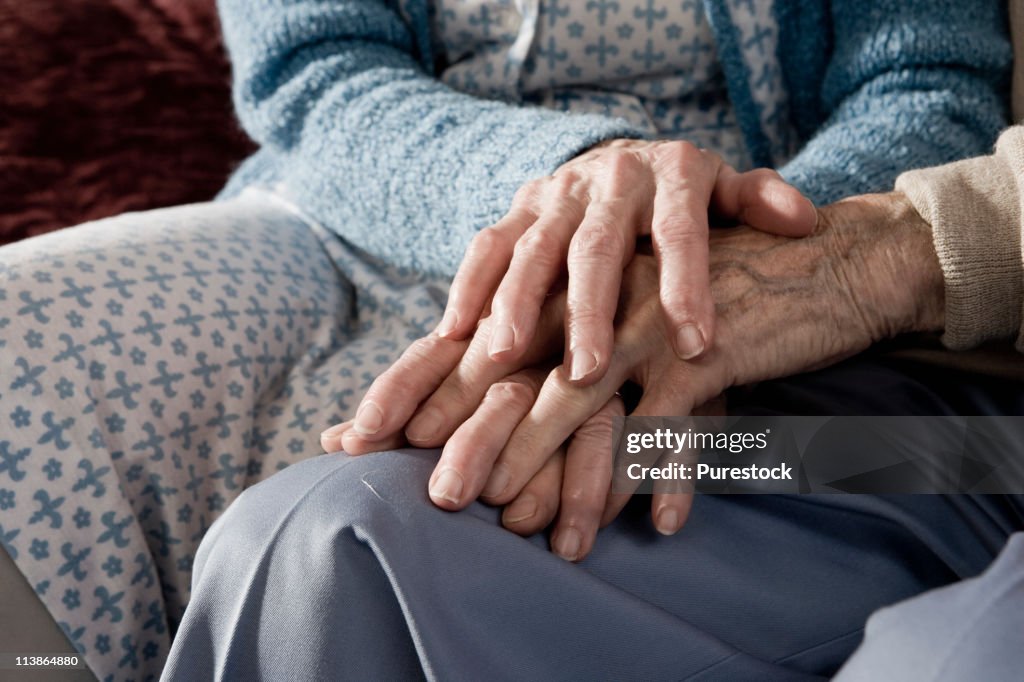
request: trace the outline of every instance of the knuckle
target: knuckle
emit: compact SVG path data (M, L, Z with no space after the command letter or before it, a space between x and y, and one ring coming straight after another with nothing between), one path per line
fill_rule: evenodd
M685 157L687 156L694 157L701 154L701 150L691 142L685 140L671 141L669 144L672 149L678 156Z
M558 199L557 203L552 208L551 213L562 221L568 221L578 225L585 214L586 210L586 203L582 197L575 195L565 195Z
M679 292L663 293L662 298L662 306L672 321L676 323L703 321L705 317L703 307L700 303L703 297L695 289L687 289Z
M605 406L589 419L586 425L601 433L606 435L612 431L614 420L616 416L616 412L609 403Z
M466 383L454 374L445 380L440 390L443 394L443 400L461 408L473 406L479 402L479 398Z
M603 210L596 213L573 237L570 243L570 255L577 259L588 259L613 260L617 262L621 259L626 247L623 231L614 215Z
M610 176L614 179L628 180L643 172L645 168L645 164L641 156L636 151L628 149L618 149L609 154L606 164L607 170Z
M365 395L364 400L368 399L378 401L383 397L394 396L405 397L413 394L416 388L409 377L409 373L393 367L377 378Z
M557 259L562 250L562 246L556 236L544 229L531 228L515 243L514 252L517 257L546 262Z
M591 516L602 507L603 499L601 492L582 485L568 484L562 489L562 504L570 512L569 517L570 522L579 521L584 517Z
M578 510L580 506L586 503L588 496L588 492L583 486L571 484L567 484L563 487L562 496L562 502L567 507L571 506L574 510Z
M605 312L598 307L588 303L576 302L570 305L568 313L568 321L570 333L584 333L590 336L596 334L598 330L610 330L612 323ZM598 339L589 339L592 343Z
M410 345L402 355L418 363L428 363L433 364L433 358L436 358L440 346L444 341L434 334L419 338Z
M492 226L480 230L473 238L469 249L474 256L483 256L507 250L508 240L507 236L500 230Z
M673 141L667 141L654 148L655 159L662 163L669 164L684 164L688 165L699 159L702 155L701 150L692 143L684 140L677 140Z
M535 178L528 181L521 186L515 193L513 199L513 205L519 206L528 205L535 201L542 194L544 189L550 180L549 176L542 178Z
M534 388L523 381L510 378L490 386L485 396L485 401L528 408L534 401L536 397L536 392Z
M660 217L653 227L652 230L657 248L676 252L693 250L700 248L707 249L708 235L707 229L687 212L673 212Z
M704 158L706 162L715 167L719 167L725 165L727 165L722 157L717 152L710 150L704 150L700 152Z
M606 439L612 432L615 413L606 407L602 409L591 417L578 428L577 433L577 437L589 438Z
M700 149L688 141L666 141L654 149L652 160L652 165L662 177L661 182L672 178L674 185L684 186L689 184L687 178L695 173L709 173L719 167L723 163L717 154Z
M583 175L579 169L572 165L566 165L561 168L551 176L550 188L558 192L569 192L583 179Z

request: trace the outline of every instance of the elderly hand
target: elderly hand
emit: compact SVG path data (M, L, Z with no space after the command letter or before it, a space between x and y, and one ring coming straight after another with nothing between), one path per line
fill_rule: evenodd
M708 211L781 235L802 236L813 230L817 215L813 205L772 171L764 168L739 175L719 158L686 142L653 142L617 140L598 146L571 160L550 177L529 183L517 193L510 212L494 226L484 229L473 241L451 287L446 311L436 333L441 338L460 341L476 328L485 309L493 331L484 355L499 367L521 362L536 333L541 307L565 269L568 275L567 312L561 323L566 333L565 362L567 377L583 386L603 378L611 359L614 319L622 271L632 256L638 235L650 235L660 270L661 294L671 345L681 359L697 356L712 344L714 312L708 289ZM332 435L352 427L368 440L384 442L403 427L413 445L430 440L436 425L426 414L407 426L408 415L390 408L404 398L387 390L386 384L359 405L353 423L333 427ZM426 362L413 371L430 371Z
M446 445L429 485L434 502L447 509L463 508L479 495L488 503L505 505L504 525L518 532L534 532L558 515L551 546L563 557L579 560L591 549L599 525L612 519L629 496L610 494L610 416L622 411L614 393L627 379L640 386L644 394L634 414L657 415L683 414L730 386L783 376L830 364L866 348L873 341L907 331L942 327L942 278L928 228L903 198L896 194L851 199L823 209L818 231L806 240L787 240L743 228L715 231L711 239L711 290L719 317L717 344L698 360L681 361L671 349L671 339L661 320L657 266L651 256L637 255L625 272L612 362L605 377L591 386L576 385L557 367L543 381L514 379L524 389L491 388L503 377L551 352L545 343L557 346L560 297L545 305L537 340L521 363L493 363L486 358L491 326L483 323L469 344L430 336L377 381L370 391L388 390L405 396L389 408L408 417L425 396L418 413L433 411L440 416L438 431L422 445ZM655 495L651 511L660 532L675 533L685 520L691 501L684 495ZM380 448L350 429L341 444L353 454ZM584 428L583 446L574 447L574 431ZM431 374L411 370L431 365Z
M531 345L541 304L565 270L568 274L566 368L571 380L590 384L602 377L611 359L613 320L622 270L630 260L638 236L651 235L661 274L661 297L673 347L681 359L696 357L712 344L714 317L708 289L708 207L718 214L776 234L804 236L814 228L816 217L813 205L772 171L764 168L739 175L712 152L701 151L687 142L616 140L591 149L563 165L552 176L528 183L517 193L507 216L475 237L454 280L438 335L455 339L464 338L474 330L489 300L492 325L488 354L495 360L516 361ZM375 428L357 418L356 427Z

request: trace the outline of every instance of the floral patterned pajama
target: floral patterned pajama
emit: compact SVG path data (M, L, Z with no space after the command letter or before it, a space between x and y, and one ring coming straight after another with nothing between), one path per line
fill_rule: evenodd
M142 679L158 675L188 599L194 553L205 532L242 490L292 463L319 453L318 435L325 427L350 417L364 390L410 341L426 333L438 321L448 284L386 268L300 215L272 193L251 188L233 200L121 216L0 248L0 542L93 670L112 679Z

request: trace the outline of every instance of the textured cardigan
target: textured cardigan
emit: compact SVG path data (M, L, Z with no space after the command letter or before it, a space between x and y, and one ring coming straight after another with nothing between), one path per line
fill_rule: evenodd
M225 195L251 183L276 184L304 213L385 262L432 273L453 274L472 235L504 214L516 189L530 178L550 174L561 164L599 141L622 136L640 136L625 121L593 115L577 115L471 97L436 80L427 3L362 0L219 0L225 36L235 71L234 97L241 124L262 147L236 174ZM704 0L737 116L755 164L775 166L817 203L847 195L890 188L898 172L984 153L1006 123L1005 92L1011 60L1003 0L778 0L774 3L779 45L763 70L777 66L785 86L785 106L768 112L754 94L760 72L748 61L733 13L755 0ZM773 127L795 131L798 153L791 159L772 147Z

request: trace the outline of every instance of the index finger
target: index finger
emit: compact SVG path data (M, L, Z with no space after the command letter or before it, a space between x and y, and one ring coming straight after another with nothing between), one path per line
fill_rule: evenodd
M393 435L403 428L421 402L435 391L458 364L470 342L440 338L435 332L414 342L393 365L375 380L358 406L352 429L365 441L381 441Z
M520 190L509 213L492 226L485 228L474 236L460 265L450 288L445 312L437 332L443 338L462 339L474 330L487 300L495 291L511 263L515 244L536 220L537 216L532 206L532 193L536 192L538 183L530 183Z

